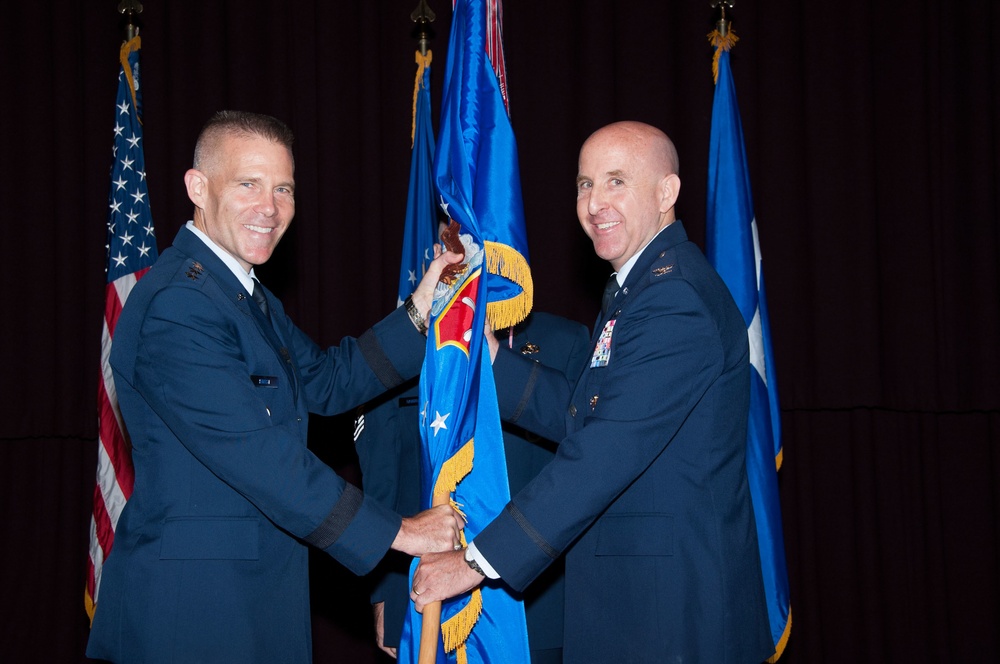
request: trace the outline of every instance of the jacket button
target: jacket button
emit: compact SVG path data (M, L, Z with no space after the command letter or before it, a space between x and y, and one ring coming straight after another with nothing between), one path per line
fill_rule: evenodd
M569 412L570 416L575 417L577 413L577 409L575 405L571 404L569 408Z
M597 395L593 395L590 400L590 405L591 409L595 408L598 402L599 396Z

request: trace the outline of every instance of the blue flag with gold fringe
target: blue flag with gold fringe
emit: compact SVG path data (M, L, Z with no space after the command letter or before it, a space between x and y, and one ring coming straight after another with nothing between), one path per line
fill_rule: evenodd
M710 36L717 48L714 65L717 75L711 124L706 229L706 255L728 286L747 324L750 348L751 392L746 462L757 530L768 613L775 653L768 661L775 662L783 652L791 631L791 612L777 477L782 455L779 406L774 360L766 302L761 254L753 206L744 140L729 58L729 49L738 38L730 30L726 36L713 32Z
M510 498L496 393L483 331L488 319L495 330L519 323L530 311L532 295L515 140L494 64L488 55L487 42L499 38L499 25L491 20L498 0L457 0L454 10L442 102L441 128L435 154L434 173L442 209L458 226L465 253L465 268L447 285L439 285L429 324L427 352L420 381L421 431L423 444L422 495L424 508L450 501L466 515L465 540L470 542L500 511ZM501 583L486 582L474 591L441 603L439 619L428 607L421 616L411 606L405 622L399 650L399 661L416 662L419 651L432 652L430 662L527 662L529 657L523 604Z

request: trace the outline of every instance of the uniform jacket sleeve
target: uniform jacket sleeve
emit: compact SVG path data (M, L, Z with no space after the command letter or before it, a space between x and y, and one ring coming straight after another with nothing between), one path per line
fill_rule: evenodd
M203 279L197 283L174 285L159 290L150 301L141 326L134 366L118 368L179 442L213 474L237 491L282 529L332 555L357 574L369 571L388 549L400 526L400 516L368 499L306 449L308 412L337 413L386 389L386 376L416 370L403 359L394 365L387 353L379 354L395 331L406 339L406 329L396 312L366 334L369 340L347 340L333 349L321 350L286 319L278 305L277 328L281 343L275 343L271 329L262 335L257 318L233 303L212 279ZM373 370L368 357L382 364ZM411 336L421 338L410 325ZM419 339L408 339L419 346Z
M637 291L614 329L610 363L602 367L590 367L589 359L574 391L565 376L512 356L497 359L494 368L500 394L512 393L501 405L502 415L535 432L561 441L556 458L531 483L518 493L496 519L476 537L477 547L508 584L520 591L574 541L665 449L711 385L727 368L718 328L697 291L678 271Z

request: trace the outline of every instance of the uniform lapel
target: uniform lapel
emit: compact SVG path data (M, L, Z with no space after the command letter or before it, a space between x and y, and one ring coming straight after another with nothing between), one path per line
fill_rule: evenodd
M186 255L201 264L206 275L217 283L222 293L231 297L237 309L254 320L260 333L274 351L286 373L294 395L298 395L297 373L294 368L293 362L284 340L289 334L283 329L284 321L283 309L273 294L263 286L271 307L271 321L267 318L239 280L208 246L186 227L182 227L174 241L174 246ZM279 335L277 328L283 328Z

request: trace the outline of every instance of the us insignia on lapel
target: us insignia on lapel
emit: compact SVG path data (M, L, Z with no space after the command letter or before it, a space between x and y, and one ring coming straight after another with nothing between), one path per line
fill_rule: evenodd
M612 333L617 319L611 319L606 323L598 340L590 363L590 368L596 368L608 366L610 360Z

